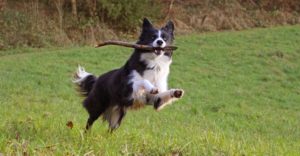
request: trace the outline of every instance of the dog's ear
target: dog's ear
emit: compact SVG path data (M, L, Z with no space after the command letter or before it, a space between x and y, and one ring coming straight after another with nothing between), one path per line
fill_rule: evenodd
M168 32L173 35L174 29L174 25L172 21L168 21L167 23L162 29Z
M144 30L147 29L154 27L153 26L150 21L146 18L144 18L143 21L142 29Z

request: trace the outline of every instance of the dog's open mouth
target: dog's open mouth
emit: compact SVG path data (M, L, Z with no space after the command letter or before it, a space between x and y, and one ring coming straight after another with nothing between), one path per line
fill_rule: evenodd
M156 55L160 55L161 54L163 50L161 48L159 49L155 49L154 52Z

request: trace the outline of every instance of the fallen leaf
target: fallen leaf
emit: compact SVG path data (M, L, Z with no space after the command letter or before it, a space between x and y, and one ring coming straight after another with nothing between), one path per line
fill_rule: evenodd
M66 125L68 128L72 129L73 127L73 122L72 121L68 121Z

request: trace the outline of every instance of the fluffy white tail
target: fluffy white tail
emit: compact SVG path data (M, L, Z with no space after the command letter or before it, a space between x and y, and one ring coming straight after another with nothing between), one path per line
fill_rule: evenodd
M97 79L98 78L90 73L86 72L84 68L79 65L77 70L74 75L73 83L75 83L77 85L79 93L84 96L87 96L91 91Z
M79 65L78 64L78 68L75 74L74 73L74 78L73 83L75 83L79 85L90 75L93 75L90 73L86 72L84 68Z

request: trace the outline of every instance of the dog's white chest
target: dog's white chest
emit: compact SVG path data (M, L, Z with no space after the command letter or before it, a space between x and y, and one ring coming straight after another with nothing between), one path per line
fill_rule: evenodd
M166 56L161 56L161 57L155 60L147 62L147 70L145 70L142 77L147 80L151 82L154 86L158 88L160 92L166 91L167 89L167 80L169 72L169 67L171 63L171 59Z

